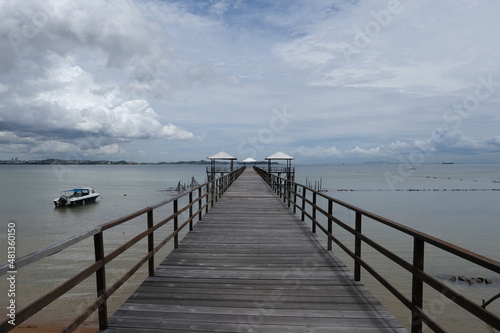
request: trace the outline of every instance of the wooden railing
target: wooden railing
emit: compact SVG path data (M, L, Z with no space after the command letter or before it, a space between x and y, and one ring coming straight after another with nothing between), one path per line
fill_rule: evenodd
M214 167L206 167L206 172L209 173L226 173L231 172L231 167L229 166L218 166Z
M295 172L295 168L293 167L273 166L269 169L268 167L268 172L275 173L293 173Z
M242 172L245 168L241 168L233 172L203 184L172 198L102 225L94 229L20 258L15 261L15 271L50 256L82 241L93 236L94 244L95 262L65 282L19 311L15 315L15 326L10 324L8 318L0 323L0 332L6 332L13 329L94 274L96 278L97 298L64 328L62 332L72 332L96 311L98 311L99 329L103 330L108 327L107 300L114 293L148 261L148 276L153 276L155 267L154 256L164 245L173 240L174 248L178 248L179 234L189 223L189 230L193 230L193 221L202 219L203 212L208 212L210 206L216 202ZM106 266L114 259L147 236L147 254L142 258L119 279L108 288L106 284ZM103 233L137 217L146 217L147 229L106 255ZM155 245L154 233L169 222L173 222L173 231L159 243ZM155 224L153 216L154 210L172 204L173 214L163 219ZM7 263L0 267L0 276L14 269ZM182 207L178 206L180 198L187 198L187 204ZM184 222L179 221L180 215L186 211L188 217Z
M424 271L425 244L429 244L456 256L494 272L500 273L500 262L493 260L395 222L339 200L333 198L313 189L295 182L270 174L261 168L253 167L271 187L296 214L299 209L302 222L307 217L311 222L312 233L316 233L318 227L327 237L327 249L332 251L332 242L334 242L354 260L354 280L361 281L361 266L386 288L412 312L411 332L422 332L424 323L435 332L447 332L423 310L423 296L424 284L429 286L467 311L494 328L500 331L500 320L498 316L453 290ZM362 221L363 217L379 222L413 238L413 261L409 262L374 241L362 233ZM411 300L407 297L394 286L373 267L361 257L361 247L365 243L412 274ZM334 203L355 212L355 227L353 228L333 215L333 207ZM331 232L333 223L341 227L354 236L354 252ZM317 204L319 196L325 199L327 204L321 206ZM319 222L318 214L321 214L326 221L326 227Z

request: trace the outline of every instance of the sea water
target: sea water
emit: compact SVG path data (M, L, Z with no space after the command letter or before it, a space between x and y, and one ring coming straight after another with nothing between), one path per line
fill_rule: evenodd
M0 249L3 263L7 261L7 225L14 223L16 231L16 254L17 258L91 230L100 225L114 220L146 207L172 198L180 194L176 189L178 184L189 185L193 178L201 184L206 181L205 167L199 165L0 165L1 192L0 196L1 228ZM16 277L16 306L20 309L89 266L94 261L93 237L27 267L21 268ZM65 324L88 306L95 297L95 280L92 275L82 284L63 296L46 309L27 321L34 324L57 325ZM146 229L146 217L142 216L104 233L105 241L105 252L108 253ZM117 258L106 268L108 287L120 277L147 253L147 245L142 241ZM95 202L79 206L55 208L53 201L61 195L61 191L86 186L92 186L101 195ZM113 312L148 275L144 266L110 301L109 313ZM3 278L0 284L1 308L5 309L9 301L6 282ZM170 206L156 210L158 217L171 215L172 210ZM157 263L172 249L169 243L157 256ZM87 325L96 326L95 314Z
M396 165L296 165L296 182L320 185L325 194L341 200L498 261L500 260L500 169L500 165L448 164L429 164L410 169ZM0 165L0 179L2 186L0 206L3 227L0 248L3 253L7 253L6 236L8 223L16 223L16 253L18 257L79 234L100 225L179 194L175 189L178 183L189 183L193 176L200 184L206 181L205 167L198 165L79 165L57 166L27 165ZM93 245L91 239L18 271L17 296L21 307L34 297L39 297L90 264L93 258ZM500 279L496 274L427 246L424 270L450 287L463 293L478 304L500 292ZM425 289L425 307L431 316L454 332L492 332L490 328L467 315L450 301L431 290ZM62 324L85 308L95 295L95 282L92 276L80 287L76 288L31 320L35 323ZM411 238L367 219L363 224L363 232L403 258L411 262L413 242ZM375 252L364 246L362 252L365 259L410 299L411 276ZM54 209L53 200L59 196L60 190L92 185L101 195L95 204ZM410 312L363 270L361 282L408 327ZM116 260L107 270L108 284L119 278L134 261L145 254L145 244L141 243ZM144 218L128 223L118 230L107 234L107 252L146 228ZM110 314L118 307L147 275L145 267L110 300ZM487 277L494 282L488 285L449 281L451 276ZM354 213L335 204L333 214L347 223L353 224ZM336 227L333 232L349 245L353 244L353 237ZM332 251L352 269L352 260L337 247ZM500 315L500 300L487 307L492 311ZM1 283L0 290L1 295L7 294L6 283ZM167 254L172 245L168 245L158 258ZM88 325L96 325L94 315ZM325 244L325 237L318 232L321 241ZM7 300L2 296L2 309Z
M500 165L446 164L430 164L402 169L400 165L346 165L296 166L296 180L300 183L308 183L321 189L328 195L399 223L500 262ZM424 266L426 272L451 288L462 293L479 305L500 292L500 275L458 258L426 244ZM424 308L430 316L451 332L491 332L495 330L471 316L448 299L429 288L424 288ZM363 219L363 233L406 260L412 263L413 239L403 234L370 219ZM411 300L411 275L367 246L362 246L362 257ZM409 328L410 312L382 286L362 270L362 281L377 298ZM334 215L354 227L355 213L334 204ZM450 278L459 276L489 278L493 284L471 284L461 281L452 282ZM353 248L354 238L339 227L334 227L334 234ZM334 246L334 251L352 270L354 261L339 248ZM489 310L500 316L500 301L487 306ZM326 242L325 237L318 232L318 236Z

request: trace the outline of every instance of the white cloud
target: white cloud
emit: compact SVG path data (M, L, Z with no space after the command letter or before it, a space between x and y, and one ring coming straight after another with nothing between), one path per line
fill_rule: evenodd
M165 89L164 83L158 78L143 76L140 82L136 76L129 76L129 66L139 57L150 66L156 66L160 59L154 55L160 52L162 29L158 23L151 22L134 2L125 0L115 0L107 2L91 1L83 3L52 1L4 2L0 16L0 31L11 37L0 40L0 50L4 51L2 58L12 65L0 70L0 128L17 129L11 141L17 142L17 146L9 146L13 153L25 149L28 144L30 153L39 155L74 151L84 154L72 143L76 137L101 143L103 136L115 142L106 144L102 147L87 147L91 154L116 154L125 152L118 145L124 139L164 139L185 140L195 137L192 133L179 128L171 122L162 123L169 114L158 115L147 101L126 94L119 88L128 85L128 79L137 84L151 85L151 81L158 81L157 85L145 93ZM23 138L29 136L36 137L38 143L28 142ZM95 135L102 139L91 139Z
M489 138L471 138L460 131L444 128L436 128L428 138L408 142L398 141L393 142L373 148L365 149L358 146L346 153L351 153L359 156L375 156L384 157L390 161L390 159L420 155L418 159L419 163L439 161L440 154L460 153L470 155L479 155L485 153L496 153L500 152L500 136L497 135Z
M22 144L20 143L28 144L33 143L37 141L30 137L19 137L15 132L9 131L0 131L0 142L1 144L8 143L15 143Z
M471 7L466 3L457 3L453 1L443 1L438 3L429 1L410 2L404 1L390 2L377 1L368 3L361 2L344 10L332 19L311 25L307 34L296 39L278 44L275 49L276 54L292 66L314 72L309 78L311 85L390 88L399 90L406 93L413 92L433 95L458 91L468 86L469 74L478 67L488 70L493 63L488 49L498 53L499 47L483 37L490 34L498 9L498 4L489 3ZM487 61L479 65L477 61ZM461 72L467 76L456 75ZM443 19L442 15L447 15L447 19ZM330 22L329 26L325 26L325 22Z
M95 81L94 77L77 66L73 65L71 59L63 58L53 55L52 58L56 58L60 61L54 61L54 66L47 69L48 75L34 79L29 79L32 89L38 91L31 96L26 96L11 101L13 110L20 109L25 109L25 116L21 120L23 126L37 128L32 131L61 129L78 131L87 135L96 134L118 138L141 139L157 137L163 137L169 139L187 139L194 137L192 133L180 130L172 124L162 125L159 120L159 116L146 100L123 100L118 89L104 87ZM4 115L4 120L13 123L19 122L17 114L13 113Z
M381 148L379 147L367 149L361 148L358 146L348 152L358 156L363 156L376 157L385 156L385 154L381 152Z
M114 143L109 145L102 146L96 149L90 149L86 151L85 152L85 156L90 156L90 157L94 156L105 155L112 155L125 154L126 152L120 148L118 144Z
M304 147L306 146L301 146L293 151L294 154L296 154L307 157L338 157L342 155L342 153L334 146L327 147L319 146L319 145L312 148Z

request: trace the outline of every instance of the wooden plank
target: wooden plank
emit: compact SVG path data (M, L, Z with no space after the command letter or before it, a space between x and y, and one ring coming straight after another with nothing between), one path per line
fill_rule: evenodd
M179 243L179 247L171 252L155 270L154 276L148 278L118 310L110 319L110 328L105 332L314 332L407 332L404 328L361 283L353 280L353 276L339 259L324 249L306 227L269 189L259 176L252 170L247 169L224 195Z

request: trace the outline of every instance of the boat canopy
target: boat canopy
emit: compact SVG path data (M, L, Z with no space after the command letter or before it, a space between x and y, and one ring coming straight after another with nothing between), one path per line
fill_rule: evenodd
M90 188L78 188L80 189L76 189L64 190L64 192L76 192L90 190Z

